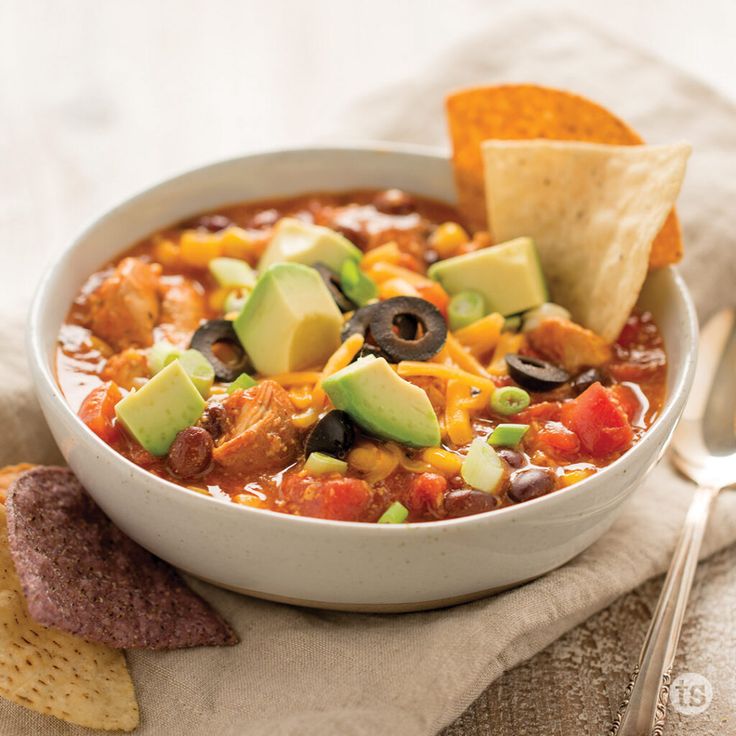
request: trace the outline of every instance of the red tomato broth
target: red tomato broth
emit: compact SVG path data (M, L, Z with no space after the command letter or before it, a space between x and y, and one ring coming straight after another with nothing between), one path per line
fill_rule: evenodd
M216 464L201 478L182 480L171 473L164 458L152 456L116 424L111 412L113 391L102 375L113 350L89 331L89 297L125 256L133 256L147 263L161 263L162 276L189 279L204 297L203 320L222 316L212 304L218 287L206 268L196 268L171 258L156 260L165 250L160 244L178 241L183 231L193 228L205 231L225 223L242 228L248 235L250 252L238 254L254 266L264 249L273 226L283 216L294 216L340 230L366 252L394 239L400 246L402 267L422 273L437 257L429 241L435 226L446 221L462 222L456 210L445 204L413 196L412 212L395 214L380 212L372 205L377 192L362 190L336 194L321 194L233 205L164 229L138 243L92 275L71 308L61 333L56 365L58 381L71 406L101 438L122 455L155 475L206 494L228 496L238 503L291 514L374 523L394 500L402 502L409 512L408 521L432 521L448 517L442 500L447 493L468 487L458 472L439 473L432 467L413 472L400 465L386 477L370 484L351 466L345 476L310 476L303 471L304 455L294 463L274 471L248 474L230 472ZM570 418L578 400L569 384L552 391L533 394L530 407L511 417L496 416L489 408L472 413L473 435L486 436L500 422L519 422L531 425L520 446L514 450L522 459L521 468L507 467L505 486L497 494L497 508L514 503L506 491L514 472L531 468L549 469L556 477L554 490L568 485L566 478L583 477L611 463L644 433L658 415L665 399L666 359L663 342L650 313L632 314L613 349L613 359L603 368L609 386L594 391L617 418L625 417L629 444L588 448L575 430L576 421ZM442 289L427 288L421 295L444 311L448 300ZM442 408L429 379L407 379L428 391L438 414ZM487 242L487 234L481 233L458 250L463 253ZM407 460L422 464L421 451L403 448ZM514 384L507 375L494 377L497 386ZM463 453L465 449L443 445L446 450Z

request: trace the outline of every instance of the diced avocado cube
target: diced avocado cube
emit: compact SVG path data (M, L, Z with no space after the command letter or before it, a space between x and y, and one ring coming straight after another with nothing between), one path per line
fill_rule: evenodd
M317 270L296 263L273 264L260 277L249 299L233 324L236 333L258 372L269 375L321 365L339 347L342 322L341 314Z
M125 428L147 451L156 456L162 456L167 453L178 432L196 423L204 410L205 402L200 393L178 360L174 360L146 383L142 388L125 396L115 407L117 419Z
M227 288L236 288L240 287L253 288L256 281L256 275L250 265L245 261L240 259L225 257L213 258L209 263L209 269L219 286Z
M548 300L546 285L534 241L526 236L503 243L437 262L430 267L428 275L439 282L451 296L469 290L479 292L484 298L487 311L500 313L506 317L538 306Z
M359 261L362 257L362 252L346 238L339 233L326 227L316 225L293 218L283 218L277 223L269 244L259 262L259 272L264 272L272 263L293 262L311 266L321 262L339 275L343 264L348 259Z
M356 423L369 432L381 438L393 440L413 447L427 447L440 445L440 429L437 417L427 394L420 388L401 378L389 365L385 359L366 356L343 368L324 380L323 387L335 407L348 413Z

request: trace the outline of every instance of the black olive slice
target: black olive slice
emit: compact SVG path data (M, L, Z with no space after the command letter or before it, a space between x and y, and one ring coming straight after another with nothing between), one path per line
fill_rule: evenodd
M398 314L394 320L394 326L396 329L399 336L400 337L405 340L414 340L416 339L419 326L419 321L413 314Z
M431 303L421 298L401 296L386 300L375 305L370 317L369 327L372 338L393 363L405 360L427 360L435 355L444 345L447 335L447 325L439 310ZM402 337L400 324L408 318L413 318L422 328L422 334L418 336Z
M522 387L531 391L542 392L551 390L560 386L569 381L570 375L563 369L551 363L534 357L515 354L507 354L505 358L511 378Z
M221 381L226 382L234 381L241 373L245 372L249 373L253 371L253 366L247 354L238 339L230 320L219 319L207 321L198 328L193 335L189 347L201 352L214 368L216 378ZM213 350L213 346L218 343L225 343L231 348L235 356L234 360L226 362L218 357Z
M322 263L317 263L312 267L318 271L340 311L344 313L354 310L356 306L342 291L339 277L329 267Z
M331 410L313 428L306 439L305 448L305 456L309 456L313 452L321 452L341 459L345 457L355 442L355 428L351 418L342 410Z
M344 341L354 334L360 334L365 337L368 331L371 317L375 308L380 304L374 303L357 309L353 315L344 325L341 332L341 340Z

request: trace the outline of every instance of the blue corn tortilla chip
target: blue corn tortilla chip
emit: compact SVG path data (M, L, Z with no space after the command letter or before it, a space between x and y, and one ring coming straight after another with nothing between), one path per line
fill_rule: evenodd
M170 649L187 647L233 645L239 641L235 632L205 601L189 589L175 570L124 535L104 514L69 469L58 467L37 467L22 474L10 487L6 502L10 548L32 618L39 623L78 635L85 639L118 648Z

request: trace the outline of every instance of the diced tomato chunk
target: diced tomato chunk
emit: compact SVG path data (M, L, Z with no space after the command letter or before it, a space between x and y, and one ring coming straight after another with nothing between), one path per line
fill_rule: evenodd
M406 503L409 509L417 513L440 509L448 484L446 478L440 475L432 473L422 473L413 476L410 482L406 499Z
M533 421L555 421L559 419L561 405L559 402L545 401L530 406L526 409L515 415L512 421L522 423L530 423Z
M596 381L576 399L562 405L561 416L563 424L578 435L583 448L593 456L600 458L627 449L632 443L633 433L626 414L612 394Z
M119 431L115 423L115 406L122 398L121 392L116 383L110 381L97 387L85 398L80 407L78 415L87 426L105 442L110 443L119 437Z
M574 432L557 422L549 422L536 434L536 444L543 452L550 448L553 452L567 456L571 456L577 453L580 448L580 441L578 437Z
M612 395L624 411L629 421L632 422L639 413L642 407L639 398L631 387L620 384L616 384L608 389Z
M373 495L371 488L364 480L341 476L334 474L318 477L297 473L288 473L283 479L281 486L282 497L291 504L295 512L302 515L327 519L347 521L365 521L364 516L371 503Z
M429 283L425 285L420 285L416 287L420 297L435 305L446 319L450 297L440 284L436 283Z

